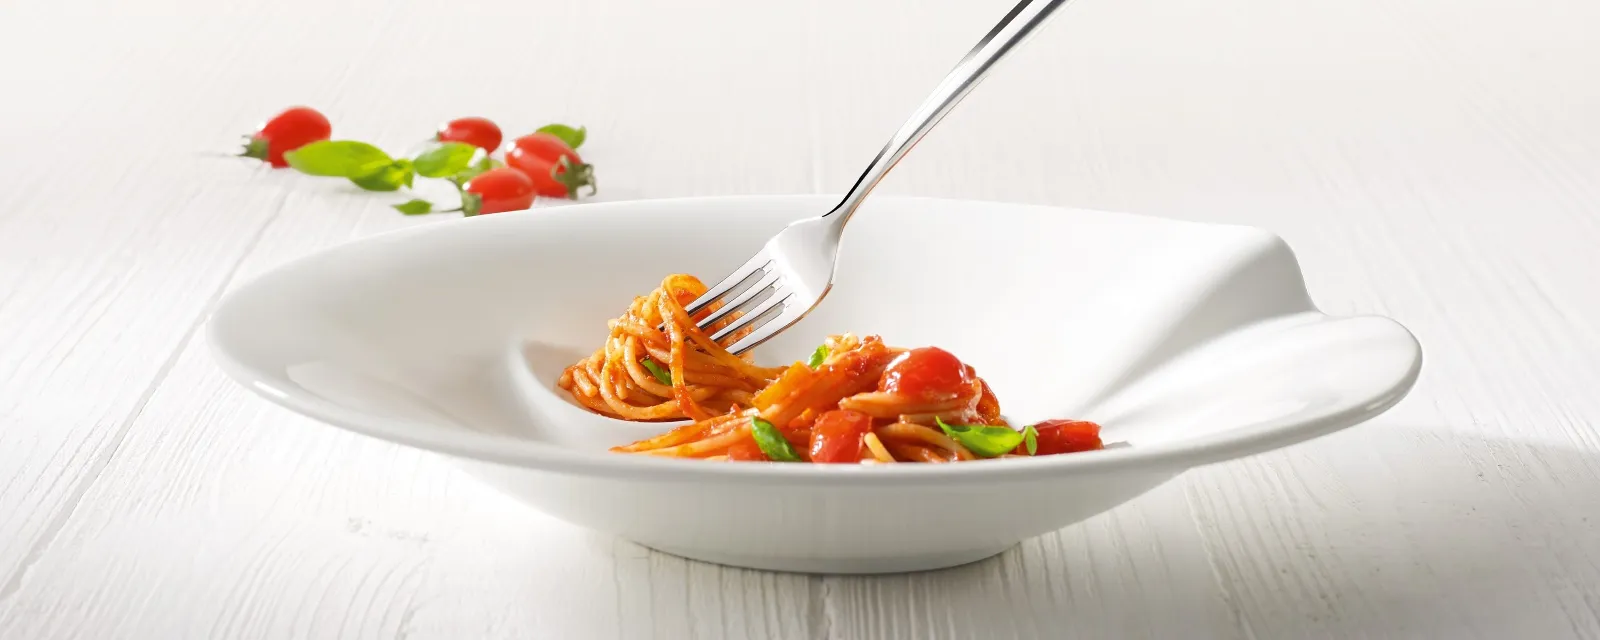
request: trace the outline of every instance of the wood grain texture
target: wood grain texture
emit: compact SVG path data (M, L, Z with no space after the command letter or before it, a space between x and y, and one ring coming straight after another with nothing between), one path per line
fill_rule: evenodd
M1284 451L1193 471L1134 502L976 565L935 573L864 578L785 576L692 563L577 529L526 509L465 479L445 459L332 430L271 406L223 379L196 333L218 295L257 273L309 252L381 231L436 221L395 215L386 198L217 156L261 118L290 103L316 104L335 119L336 134L405 149L447 117L481 113L518 130L561 119L589 125L604 199L838 191L1009 0L826 0L804 3L495 0L62 2L1 5L0 79L0 638L968 638L1600 637L1600 395L1600 305L1592 247L1600 240L1599 4L1583 0L1303 0L1078 0L1003 66L885 181L883 192L1060 204L1267 227L1295 247L1314 297L1328 312L1392 315L1417 333L1429 358L1414 396L1374 423Z

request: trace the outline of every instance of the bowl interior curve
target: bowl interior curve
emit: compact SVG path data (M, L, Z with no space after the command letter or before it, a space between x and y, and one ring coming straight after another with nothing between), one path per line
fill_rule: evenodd
M1101 421L1108 440L1128 441L1131 450L1198 451L1213 445L1212 459L1279 446L1370 417L1400 399L1414 378L1421 358L1411 334L1387 319L1325 317L1309 302L1295 257L1278 238L1256 230L1051 207L875 197L853 221L844 241L833 291L806 319L754 353L764 365L802 360L829 333L879 334L896 346L941 345L978 369L1015 422L1069 416ZM598 347L612 318L671 273L691 273L711 283L742 262L786 223L827 209L827 197L747 197L610 203L475 218L377 236L288 264L230 293L211 320L210 337L225 368L253 389L298 411L373 435L472 457L534 460L560 449L576 459L663 429L601 418L580 409L554 387L561 370Z

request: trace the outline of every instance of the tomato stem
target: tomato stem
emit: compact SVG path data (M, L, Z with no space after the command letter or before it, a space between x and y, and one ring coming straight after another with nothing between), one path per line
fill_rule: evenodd
M270 144L266 138L255 136L246 136L247 140L242 151L237 156L242 157L251 158L264 161L268 159L269 148Z
M551 175L554 180L566 187L568 199L578 199L578 189L585 186L589 187L589 197L598 193L592 165L584 163L573 163L568 156L563 155L557 164L552 167Z
M463 212L464 217L469 217L479 215L482 207L482 197L475 193L464 191L461 191L461 205L456 209L449 210Z

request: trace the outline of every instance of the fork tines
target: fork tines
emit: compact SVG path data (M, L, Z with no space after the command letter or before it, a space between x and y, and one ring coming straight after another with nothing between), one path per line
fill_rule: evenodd
M704 330L736 312L744 312L727 325L711 335L711 340L718 343L743 331L751 331L728 348L736 354L748 349L769 337L772 332L763 332L759 330L783 313L786 302L792 297L773 259L764 250L753 257L737 270L719 282L684 308L691 316L719 302L723 303L695 325Z

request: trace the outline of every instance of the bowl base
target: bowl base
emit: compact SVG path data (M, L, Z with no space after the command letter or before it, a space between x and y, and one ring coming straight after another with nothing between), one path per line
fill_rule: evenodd
M831 558L739 555L725 553L715 549L688 549L635 542L656 551L692 560L740 568L792 573L811 574L860 575L921 572L951 568L984 560L1000 554L1013 547L1016 543L973 550L875 558Z

